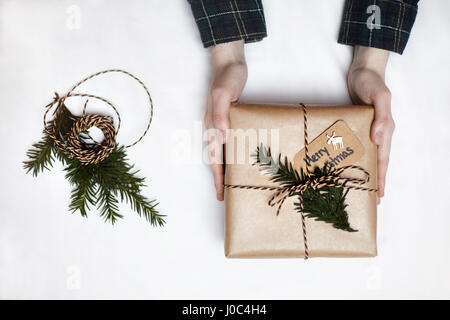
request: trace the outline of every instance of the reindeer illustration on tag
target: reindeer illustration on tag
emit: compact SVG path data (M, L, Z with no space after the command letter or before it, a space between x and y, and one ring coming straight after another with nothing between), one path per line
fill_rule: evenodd
M343 141L343 137L341 136L336 136L335 132L333 130L332 135L333 136L328 136L330 135L326 134L327 139L328 137L327 144L331 144L333 145L333 149L336 150L344 147Z
M358 137L346 123L344 120L338 120L325 130L322 132L308 144L308 154L306 154L305 148L298 151L294 158L294 168L299 171L302 169L305 170L309 165L311 168L318 167L322 167L327 163L332 168L339 168L350 165L356 164L358 160L364 156L365 152L364 147Z

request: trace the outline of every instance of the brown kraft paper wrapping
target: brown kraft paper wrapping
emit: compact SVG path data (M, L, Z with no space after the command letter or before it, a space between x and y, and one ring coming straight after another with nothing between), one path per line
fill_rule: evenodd
M225 189L226 211L225 236L225 255L229 258L267 258L304 257L305 251L300 215L294 208L295 197L288 198L284 204L279 215L276 215L276 207L268 206L268 201L274 192L270 191L233 189ZM349 232L337 229L330 224L309 218L305 218L309 257L372 257L377 255L376 237L377 209L376 193L350 189L346 200L350 225L359 232ZM284 106L245 104L234 103L230 110L230 126L233 132L239 129L260 131L267 130L269 137L266 145L270 146L270 129L278 130L279 148L273 154L275 158L280 153L294 163L294 157L304 146L304 124L302 108L295 106ZM307 106L307 118L308 144L338 120L343 120L353 132L364 147L364 155L353 165L358 165L370 172L370 181L364 186L376 189L376 177L377 149L370 139L370 129L374 114L373 106ZM249 158L254 151L250 146L250 139L245 139L245 162L236 163L237 143L226 143L226 161L225 184L232 185L277 186L255 166ZM230 154L235 158L230 160ZM343 174L348 176L353 172Z

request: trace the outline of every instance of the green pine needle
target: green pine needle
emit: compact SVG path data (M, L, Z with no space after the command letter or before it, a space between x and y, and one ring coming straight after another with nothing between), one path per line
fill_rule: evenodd
M83 216L84 205L92 204L97 206L102 217L107 221L114 223L117 219L123 216L119 214L118 205L119 201L125 201L130 204L131 208L153 225L156 226L162 226L165 224L164 215L159 214L156 208L157 204L154 200L149 200L141 194L141 190L145 185L145 179L137 176L138 170L133 171L133 165L129 165L125 150L117 148L102 162L96 164L82 165L78 160L74 159L68 160L68 166L64 169L66 172L66 179L77 189L83 186L83 192L77 192L73 191L72 196L71 210L80 210ZM94 186L90 189L89 190L89 186Z
M54 158L54 143L52 139L46 134L40 141L32 145L31 149L27 151L27 156L29 160L23 162L24 168L28 174L31 170L34 177L36 176L41 172L45 170L49 170L53 166Z
M302 196L298 195L303 204L303 211L306 217L332 224L335 228L351 232L357 232L350 225L348 221L348 213L346 212L347 204L344 203L349 190L344 191L344 188L336 185L327 185L320 188L313 188L309 187L303 192ZM261 145L256 151L254 155L255 163L259 165L264 173L270 176L271 181L276 182L285 187L304 184L308 179L302 168L299 174L294 168L292 164L286 156L282 162L280 154L276 163L271 154L270 148L266 148ZM330 175L330 167L326 164L321 168L316 168L311 174L312 179ZM302 208L299 201L295 205L295 209L300 213Z
M357 231L350 226L348 219L348 215L346 211L347 204L344 203L349 190L344 191L344 189L340 187L330 186L323 186L325 187L315 189L313 188L307 188L304 192L302 198L298 200L303 202L303 210L308 218L312 218L318 221L322 221L333 224L335 228L351 232L355 232ZM300 202L298 202L294 205L299 212L301 208Z
M100 187L100 190L97 204L100 211L100 215L106 220L104 221L110 221L113 225L118 219L124 217L119 213L118 202L116 194L107 188Z
M262 172L267 175L270 176L270 180L274 182L279 183L283 186L287 187L302 184L306 179L302 171L302 176L294 169L292 165L286 157L284 159L284 163L281 159L281 155L278 156L276 163L272 156L270 148L266 148L261 144L256 150L255 154L252 155L255 160L255 164L258 164L261 168Z

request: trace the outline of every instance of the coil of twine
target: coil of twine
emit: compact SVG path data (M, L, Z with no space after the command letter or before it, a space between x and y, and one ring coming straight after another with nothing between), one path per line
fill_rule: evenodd
M140 142L147 133L150 127L153 116L153 102L149 90L141 80L127 71L116 69L111 69L95 73L82 80L72 87L66 95L60 96L56 93L53 101L46 106L47 109L44 115L44 125L45 131L55 143L58 148L70 157L78 159L82 165L86 165L98 163L107 158L116 147L116 137L119 131L121 124L121 117L116 107L109 101L105 98L90 94L76 93L73 91L82 84L94 77L108 73L121 73L126 75L137 81L144 89L147 95L150 107L150 117L146 128L143 134L133 143L119 148L128 148L133 146ZM114 124L113 117L96 114L86 114L86 108L89 100L86 100L81 117L76 120L70 129L67 136L63 137L61 133L56 131L56 120L62 111L65 100L70 97L85 97L99 100L109 105L115 112L118 118L118 125L116 130ZM102 131L104 138L101 143L94 140L87 131L92 127L96 127ZM48 113L54 105L57 105L53 121L53 125L49 126L46 118ZM88 144L83 141L83 135L87 135L93 142L94 146Z

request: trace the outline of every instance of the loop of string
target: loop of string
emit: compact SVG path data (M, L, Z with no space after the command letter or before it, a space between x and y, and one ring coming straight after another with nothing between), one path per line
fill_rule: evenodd
M309 188L320 188L324 186L335 186L349 189L373 192L377 192L377 189L375 189L359 186L369 182L370 178L369 172L360 166L350 165L335 169L331 169L327 175L319 177L311 177L311 171L310 164L307 162L306 171L306 181L301 184L292 186L282 187L255 186L247 185L231 185L225 184L225 188L234 189L273 191L275 192L269 200L268 205L272 207L278 205L276 215L278 216L283 205L286 199L293 196L298 196L300 205L300 209L304 247L304 258L309 259L309 253L305 217L303 209L303 204L302 197L305 190ZM304 124L304 134L305 156L307 158L309 154L308 144L307 123L307 112L306 107L303 103L299 103L303 110ZM364 174L364 178L355 178L341 177L340 175L344 172L353 169L358 170ZM347 183L353 183L356 185L350 185Z
M77 159L84 165L97 163L109 156L116 146L116 138L121 125L121 117L116 107L109 101L105 98L90 94L76 93L73 91L82 84L94 77L108 73L121 73L126 75L137 81L144 89L148 97L150 108L150 117L146 128L143 134L133 143L119 148L128 148L133 146L140 142L147 133L150 127L153 117L153 102L149 90L141 80L127 71L116 69L110 69L104 71L98 72L91 75L80 81L74 86L69 91L65 96L59 96L56 92L53 101L46 106L46 111L44 114L44 125L45 131L55 143L57 147L69 156ZM86 109L89 99L86 100L81 117L77 117L68 134L65 138L61 136L61 133L56 132L57 125L56 121L62 110L65 100L70 97L83 97L95 99L103 102L110 106L116 114L118 119L117 129L114 128L113 118L110 116L105 116L94 114L86 114ZM96 127L102 131L104 138L101 143L94 140L87 131L92 127ZM54 105L57 105L52 126L49 126L46 118L48 113ZM95 146L90 146L83 142L83 134L90 138Z

